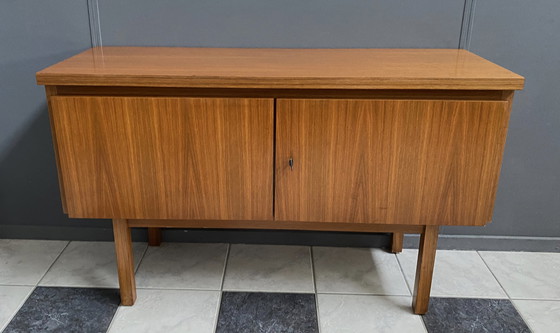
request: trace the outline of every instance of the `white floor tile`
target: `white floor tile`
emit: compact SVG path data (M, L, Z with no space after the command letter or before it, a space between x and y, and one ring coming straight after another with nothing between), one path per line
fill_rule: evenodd
M252 245L243 245L236 244L231 245L224 283L224 290L251 291L290 292L313 292L314 288L312 276L310 248L303 246Z
M11 319L19 309L33 290L35 287L27 286L0 286L0 332L5 328Z
M227 249L227 244L209 244L163 243L158 247L149 247L144 257L136 275L137 287L142 288L179 289L197 289L220 290L223 276Z
M560 253L507 252L491 252L481 251L480 254L484 260L488 265L500 283L511 298L548 299L556 299L560 300L560 288L559 284L560 270Z
M85 287L95 287L114 288L118 287L118 281L115 250L114 242L71 242L50 269L42 280L39 285L46 286ZM147 245L146 243L133 243L133 254L136 267L138 266L142 255Z
M546 333L557 332L560 328L560 301L547 301L525 300L512 300L515 306L525 321L534 333Z
M171 333L175 332L188 333L209 333L213 332L218 311L219 291L160 290L138 289L136 305L129 307L120 306L110 327L109 332L127 333L158 332Z
M317 291L319 293L375 294L380 295L402 295L411 296L395 255L384 251L380 249L352 248L313 247L313 258Z
M348 333L393 332L398 333L405 332L409 333L422 332L426 332L420 316L413 314L411 304L413 298L406 296L377 296L355 295L332 295L318 294L318 303L320 331L323 333Z
M33 286L37 284L67 244L67 241L52 241L30 240L10 240L4 239L0 241L0 285L28 285Z
M490 298L507 298L507 296L476 251L460 251L438 250L436 254L436 259L431 291L431 296L448 297L467 297ZM413 288L416 270L416 266L418 250L405 250L401 253L397 257L405 274L406 279L412 291Z

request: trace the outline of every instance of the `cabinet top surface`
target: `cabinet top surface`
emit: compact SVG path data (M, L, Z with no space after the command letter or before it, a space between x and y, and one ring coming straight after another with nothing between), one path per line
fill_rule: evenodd
M465 50L449 49L278 49L212 48L144 47L98 47L86 51L40 71L36 75L38 85L120 86L234 88L311 89L453 89L476 90L518 90L523 88L525 78Z

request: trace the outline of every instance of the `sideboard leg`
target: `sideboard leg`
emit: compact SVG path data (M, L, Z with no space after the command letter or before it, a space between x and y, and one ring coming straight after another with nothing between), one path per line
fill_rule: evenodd
M421 235L418 255L415 282L413 294L413 309L415 314L425 314L428 310L430 294L437 244L439 227L430 225L425 227Z
M404 234L401 232L395 232L393 233L392 234L392 239L391 252L394 253L398 253L402 252L403 246L403 242Z
M118 272L121 300L121 305L129 306L133 305L136 299L136 289L134 271L134 265L131 235L131 231L127 220L123 219L113 219L113 228Z
M158 228L148 227L148 245L151 246L160 246L161 242L161 228Z

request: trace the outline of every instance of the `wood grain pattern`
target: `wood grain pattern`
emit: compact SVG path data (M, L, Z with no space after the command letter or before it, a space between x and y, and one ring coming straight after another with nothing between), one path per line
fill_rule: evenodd
M494 101L356 100L327 100L279 99L277 103L276 190L276 220L431 225L483 225L490 222L509 115L509 102ZM294 159L293 171L287 164L290 158Z
M436 253L439 227L437 226L426 226L421 234L418 255L417 264L413 294L413 310L415 314L425 314L428 310L429 301L432 279Z
M418 234L422 232L424 226L414 225L404 225L344 223L304 222L274 221L262 221L254 220L250 221L230 220L172 220L150 219L140 219L136 220L128 220L131 227L177 228L185 228L202 229L206 228L217 229L223 228L234 229L263 229L286 230L332 231L355 232L399 232L414 233Z
M391 252L394 253L398 253L402 252L403 248L403 242L404 234L401 232L394 232L392 233Z
M449 49L261 49L203 48L124 47L104 47L89 50L43 70L37 73L37 84L50 85L133 86L170 87L250 88L323 89L462 89L485 90L511 90L522 89L524 81L522 77L465 50Z
M132 305L136 298L130 227L148 227L150 246L161 243L160 228L218 228L384 232L393 232L392 252L402 252L403 233L421 233L413 301L414 313L427 313L438 235L438 225L485 225L491 218L513 95L513 91L523 88L524 78L464 50L286 49L234 49L123 47L93 48L37 73L37 82L46 88L64 210L72 217L113 218L113 223L122 305Z
M121 219L113 219L113 228L117 262L118 275L121 300L121 305L128 306L133 305L136 299L136 289L134 271L134 263L132 247L131 232L127 220Z
M272 220L273 99L167 98L87 97L58 97L51 98L54 127L57 138L63 182L67 196L69 217L104 218L220 219L257 220Z

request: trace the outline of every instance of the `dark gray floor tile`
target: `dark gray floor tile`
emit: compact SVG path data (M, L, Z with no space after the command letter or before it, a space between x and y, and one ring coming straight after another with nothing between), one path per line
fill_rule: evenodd
M480 299L458 298L431 298L428 313L423 318L429 333L489 332L496 333L530 333L530 330L512 304L510 300L504 299Z
M233 332L256 333L266 332L285 333L297 333L301 332L310 333L318 332L318 327L315 294L268 293L223 292L216 333L229 333Z
M37 287L30 296L6 328L3 333L62 332L106 332L120 302L118 289L76 288L48 287Z

